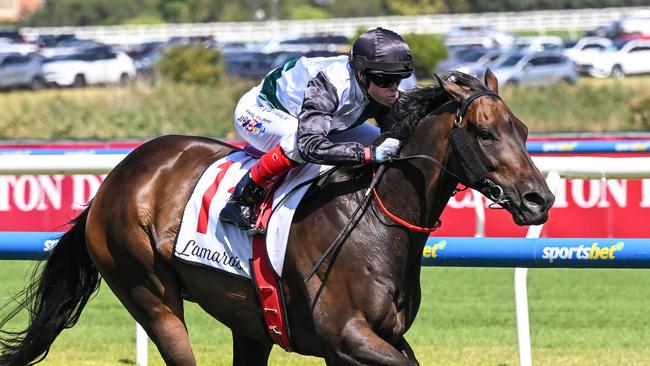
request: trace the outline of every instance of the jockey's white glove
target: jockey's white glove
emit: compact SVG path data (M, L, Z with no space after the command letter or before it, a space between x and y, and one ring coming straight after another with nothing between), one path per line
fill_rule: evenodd
M377 163L381 163L386 161L394 157L398 154L401 144L400 140L393 138L386 138L380 145L376 147L374 153L373 162Z

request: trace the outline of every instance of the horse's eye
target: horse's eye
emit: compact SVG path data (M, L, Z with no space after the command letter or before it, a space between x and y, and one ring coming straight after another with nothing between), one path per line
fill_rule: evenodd
M480 139L485 141L494 140L495 138L491 131L485 128L482 128L478 130L478 135Z

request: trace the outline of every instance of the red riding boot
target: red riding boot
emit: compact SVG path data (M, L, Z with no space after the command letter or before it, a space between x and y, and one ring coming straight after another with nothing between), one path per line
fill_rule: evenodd
M273 183L292 168L298 164L287 158L283 150L279 145L264 154L256 164L251 169L249 173L245 174L236 186L232 195L226 205L222 210L219 217L221 221L232 224L243 230L254 230L257 219L255 211L255 205L264 198L267 190L272 187Z

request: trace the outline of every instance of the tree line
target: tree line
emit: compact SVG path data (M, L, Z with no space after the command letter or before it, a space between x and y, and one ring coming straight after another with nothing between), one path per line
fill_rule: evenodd
M364 16L410 15L441 13L468 13L524 11L531 10L595 8L637 6L648 5L648 0L372 0L356 1L334 0L140 0L48 0L40 10L26 17L22 25L29 26L78 26L134 24L185 23L264 20L273 19L319 19Z

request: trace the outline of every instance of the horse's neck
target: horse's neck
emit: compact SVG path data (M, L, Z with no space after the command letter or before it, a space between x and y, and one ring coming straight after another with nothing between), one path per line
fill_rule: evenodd
M444 111L442 114L429 116L426 120L421 121L414 131L411 137L401 151L401 156L425 155L434 158L436 162L421 158L414 158L401 163L401 167L396 167L393 172L387 172L388 178L394 186L399 187L398 192L402 192L398 200L402 202L400 206L407 215L417 213L420 217L413 217L417 226L426 226L434 223L441 213L450 197L455 184L454 180L443 174L442 166L446 166L451 155L448 139L453 123L453 114ZM409 190L411 194L403 194Z
M455 184L448 175L443 175L440 165L446 164L450 154L448 139L449 132L453 123L453 116L449 117L436 116L434 121L422 121L402 150L400 156L426 155L436 160L441 164L436 164L429 160L420 158L415 158L397 162L390 165L378 187L378 194L381 201L391 213L411 224L422 227L432 227L436 222L450 197ZM388 246L387 250L403 260L404 265L402 269L410 273L415 265L419 268L422 249L426 242L428 234L410 230L407 235L392 236L391 240L383 245ZM391 231L394 227L393 222L386 218L378 218L384 228Z

